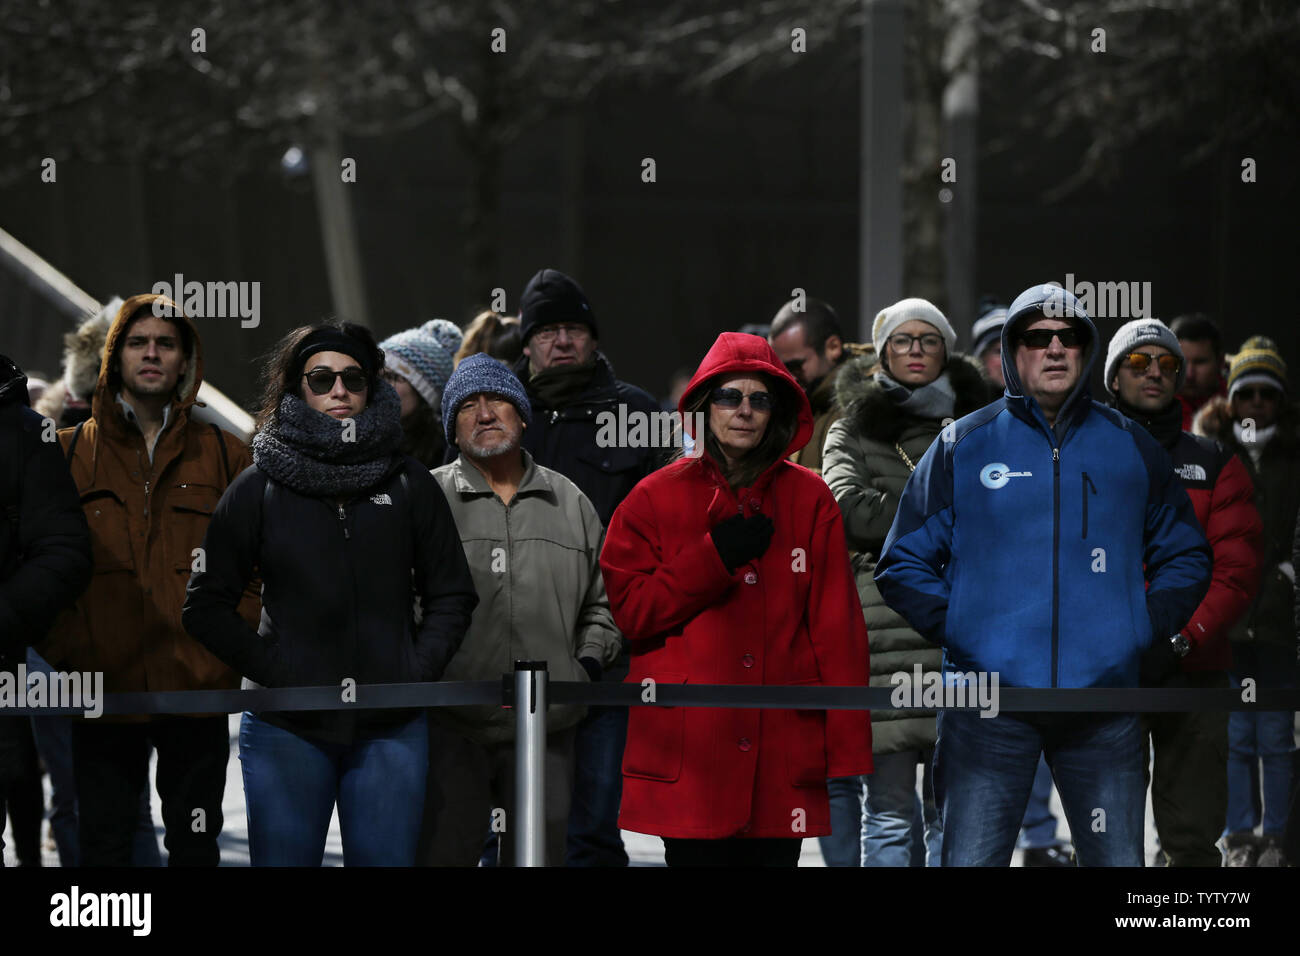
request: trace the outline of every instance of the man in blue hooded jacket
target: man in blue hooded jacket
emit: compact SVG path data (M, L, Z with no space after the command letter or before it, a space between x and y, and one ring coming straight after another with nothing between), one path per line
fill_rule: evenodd
M1076 297L1053 283L1029 288L1014 300L1003 328L1004 398L953 423L923 457L905 488L874 577L885 599L928 639L944 648L944 674L998 674L998 685L1048 688L1137 686L1142 656L1171 660L1188 651L1178 635L1208 590L1213 556L1166 451L1140 426L1091 399L1087 380L1100 348L1097 330ZM1055 777L1081 865L1142 866L1144 787L1139 716L1113 713L997 714L949 710L940 713L934 788L944 816L943 866L1008 865L1041 752Z

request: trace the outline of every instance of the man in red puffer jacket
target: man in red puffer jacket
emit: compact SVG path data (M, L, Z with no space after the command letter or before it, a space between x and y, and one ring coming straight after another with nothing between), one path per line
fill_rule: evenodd
M1227 631L1247 609L1258 588L1261 523L1254 502L1253 484L1241 461L1219 443L1182 430L1182 405L1174 398L1187 373L1178 337L1158 319L1138 319L1121 326L1109 343L1104 380L1118 410L1147 429L1168 451L1213 551L1213 576L1209 591L1182 632L1167 639L1159 636L1142 661L1143 686L1227 688L1231 658ZM1227 713L1195 711L1146 714L1144 741L1150 740L1155 752L1152 800L1162 857L1156 865L1220 867L1222 858L1216 843L1223 830L1227 806Z

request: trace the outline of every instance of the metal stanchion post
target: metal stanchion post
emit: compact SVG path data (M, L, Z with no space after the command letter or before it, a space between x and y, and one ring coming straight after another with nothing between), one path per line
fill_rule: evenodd
M515 781L515 818L509 825L514 827L515 865L523 867L545 866L545 827L544 762L546 750L547 666L546 661L515 661L514 705L516 726Z

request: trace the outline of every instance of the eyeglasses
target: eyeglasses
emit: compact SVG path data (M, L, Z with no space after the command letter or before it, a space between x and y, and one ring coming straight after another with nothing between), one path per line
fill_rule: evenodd
M351 393L361 393L367 388L368 380L366 374L358 367L352 366L341 371L337 371L325 368L317 368L305 374L308 386L314 395L326 395L333 390L336 378L341 377L345 388Z
M944 341L941 335L930 333L919 335L912 335L905 333L897 333L889 337L887 341L894 354L905 354L911 351L913 342L920 342L923 353L930 354L937 353L943 345Z
M1140 374L1145 373L1153 361L1157 363L1162 374L1166 376L1175 376L1182 367L1182 361L1178 356L1171 354L1163 354L1158 356L1140 352L1134 352L1126 355L1122 361L1124 367Z
M563 323L565 324L543 326L533 333L533 338L542 343L549 343L554 341L561 332L565 332L571 340L579 341L585 339L589 334L589 328L585 324L575 323Z
M1234 393L1234 397L1239 397L1247 401L1251 401L1255 400L1257 396L1263 400L1268 401L1276 401L1279 397L1280 392L1276 389L1268 386L1243 386Z
M1066 328L1062 329L1032 329L1020 333L1019 340L1026 348L1037 350L1044 350L1050 347L1053 338L1059 338L1062 347L1068 349L1081 348L1087 340L1087 334L1078 328Z
M759 391L753 392L746 395L738 389L732 388L717 388L712 391L710 398L712 404L722 408L739 408L744 398L748 398L751 409L755 411L770 411L774 405L774 398L770 393Z

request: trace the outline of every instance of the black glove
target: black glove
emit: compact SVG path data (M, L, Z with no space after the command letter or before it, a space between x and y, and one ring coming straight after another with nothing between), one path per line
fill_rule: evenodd
M586 656L577 659L587 673L591 682L599 682L602 672L602 668L600 664L596 659Z
M775 528L770 518L760 513L747 518L740 515L733 516L711 529L710 534L721 559L729 573L734 573L738 567L761 556L767 549Z
M1158 637L1143 654L1140 661L1140 685L1146 687L1161 687L1166 681L1180 672L1183 658L1177 654L1169 637Z

